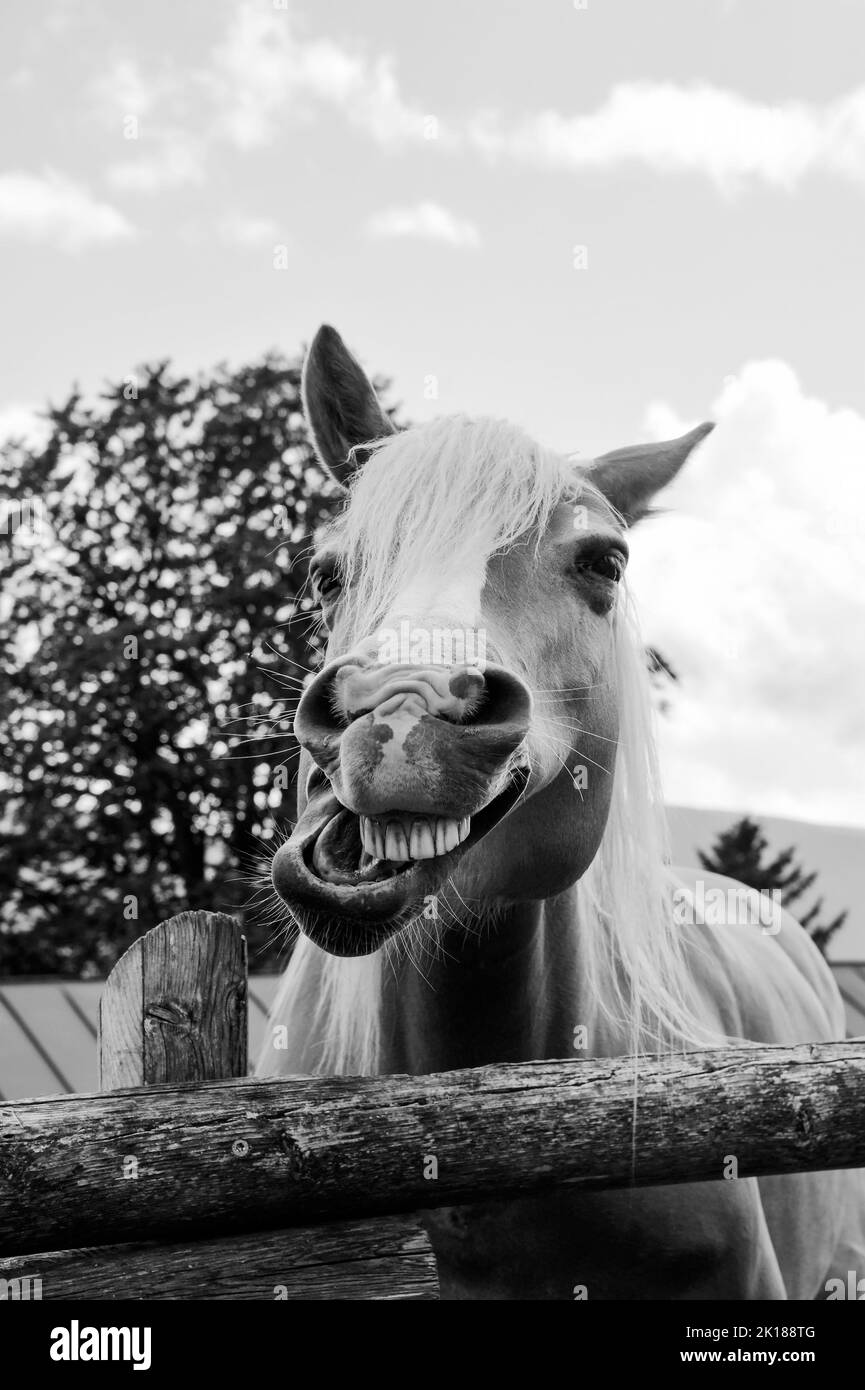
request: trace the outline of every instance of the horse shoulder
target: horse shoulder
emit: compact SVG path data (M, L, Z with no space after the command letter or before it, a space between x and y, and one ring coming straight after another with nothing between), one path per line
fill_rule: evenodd
M829 966L809 936L789 911L732 878L703 870L675 868L672 872L676 883L693 895L701 882L704 902L712 889L737 908L732 920L717 920L707 912L705 922L689 920L682 927L695 980L708 1014L725 1034L751 1041L792 1045L802 1042L833 1040L845 1036L845 1015L843 1002Z

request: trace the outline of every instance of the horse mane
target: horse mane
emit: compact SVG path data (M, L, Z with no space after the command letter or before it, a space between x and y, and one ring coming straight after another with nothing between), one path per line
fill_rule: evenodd
M346 597L330 650L333 656L360 631L374 631L395 597L417 573L434 573L443 556L456 573L481 571L492 553L540 539L554 507L563 500L599 499L600 495L571 459L542 448L514 425L492 419L446 416L372 443L367 463L355 474L343 512L330 529L341 550ZM667 835L652 723L653 711L645 655L630 595L623 583L613 623L620 734L609 815L596 859L576 886L582 964L599 1012L629 1039L632 1052L710 1045L718 1039L700 1022L692 979L672 910ZM330 955L300 936L271 1010L271 1020L288 1028L288 1047L280 1054L266 1044L258 1063L258 1075L278 1070L327 1074L373 1074L380 1070L382 997L387 973L400 953L413 950L411 927L371 955L348 959ZM428 946L428 923L414 935L415 945Z

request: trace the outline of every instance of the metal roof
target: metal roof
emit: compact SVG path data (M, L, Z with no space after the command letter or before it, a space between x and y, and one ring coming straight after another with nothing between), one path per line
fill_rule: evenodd
M98 1090L96 1036L98 1001L104 982L69 982L61 980L12 980L0 985L0 1101ZM846 1005L848 1036L865 1037L865 962L833 962L831 966ZM255 1058L264 1040L267 1014L279 983L279 975L252 975L249 980L249 1058Z
M98 1001L105 981L13 980L0 984L0 1100L98 1091L96 1038ZM276 992L280 975L250 975L248 987L249 1056L255 1058L264 1040L267 1013Z
M865 1037L865 962L832 962L831 967L845 1004L848 1037Z

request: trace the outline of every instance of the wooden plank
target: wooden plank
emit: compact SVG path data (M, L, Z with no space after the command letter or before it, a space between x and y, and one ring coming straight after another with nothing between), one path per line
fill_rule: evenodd
M238 923L229 916L199 911L179 914L140 937L122 957L109 976L100 1003L99 1057L101 1089L172 1082L204 1081L247 1074L246 943Z
M865 1043L858 1041L783 1047L742 1046L654 1058L617 1058L512 1064L420 1077L250 1079L0 1105L0 1252L10 1253L148 1239L179 1240L507 1197L562 1185L594 1189L720 1179L728 1155L736 1155L740 1176L865 1166ZM631 1151L635 1086L638 1094L636 1148Z
M143 1084L144 1065L143 1048L143 987L142 938L138 938L119 960L107 980L99 1002L97 1048L99 1085L102 1090Z
M270 1232L191 1244L125 1245L29 1255L0 1261L0 1280L28 1275L42 1277L42 1300L245 1300L314 1301L346 1299L370 1301L393 1300L434 1300L439 1296L435 1261L428 1238L415 1217L390 1217L376 1220Z

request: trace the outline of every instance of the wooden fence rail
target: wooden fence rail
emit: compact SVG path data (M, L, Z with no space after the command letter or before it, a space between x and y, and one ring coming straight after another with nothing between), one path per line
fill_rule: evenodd
M736 1157L739 1176L865 1165L865 1042L843 1042L795 1047L734 1048L643 1060L639 1063L636 1162L632 1162L634 1063L631 1058L515 1064L418 1077L252 1079L17 1102L0 1110L0 1252L149 1238L178 1239L404 1211L528 1193L559 1185L600 1188L720 1179L728 1156Z
M116 1247L119 1242L162 1242L158 1247L85 1252L98 1284L128 1291L84 1296L160 1296L131 1290L159 1279L173 1289L213 1286L198 1297L275 1296L242 1289L286 1286L285 1296L345 1296L345 1273L352 1261L361 1282L365 1263L376 1297L434 1297L431 1255L415 1225L399 1215L430 1207L505 1198L563 1185L589 1189L721 1179L735 1158L739 1176L865 1166L865 1040L792 1047L740 1047L659 1057L556 1061L496 1066L423 1077L230 1079L0 1105L0 1255L0 1278L14 1266L82 1288L80 1247ZM235 1066L239 1048L210 1048L204 1065L201 1037L214 1035L200 1008L204 995L237 1033L237 971L229 991L196 987L188 971L182 991L148 986L145 949L129 962L143 991L133 990L138 1028L122 1029L127 1070L136 1055L172 1059L174 1075L186 1052L195 1058L196 1075ZM160 959L189 961L187 936L213 924L185 921L159 947ZM308 1271L330 1266L334 1292L304 1295L296 1291ZM171 1030L171 1045L153 1040L153 1031ZM117 1047L118 1028L102 1028ZM200 950L199 959L213 964L213 951ZM636 1080L636 1148L632 1145Z

